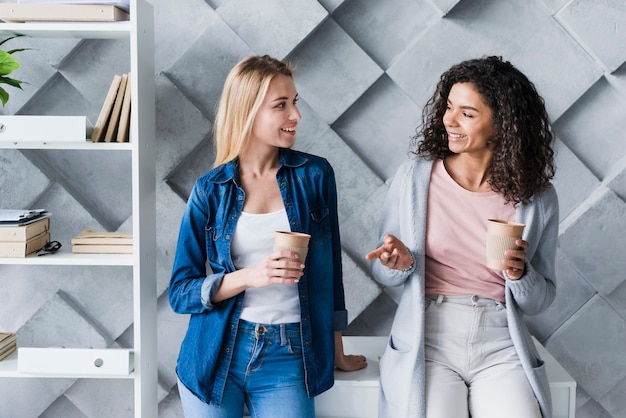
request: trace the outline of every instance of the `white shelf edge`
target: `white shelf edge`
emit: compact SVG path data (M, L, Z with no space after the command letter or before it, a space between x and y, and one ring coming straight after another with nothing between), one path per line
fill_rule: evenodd
M17 23L0 23L0 33L5 34L20 34L45 38L64 38L87 39L127 39L130 35L130 21L122 21L120 22L39 22Z
M81 142L57 142L35 141L17 141L13 142L7 141L0 141L0 149L40 149L45 150L50 149L73 150L91 150L95 151L108 150L113 150L120 151L132 149L132 144L128 142L120 143L114 142L116 143L94 143L89 141Z
M41 256L33 254L23 258L0 258L0 265L5 265L9 264L14 265L80 265L103 266L133 266L133 254L72 254L70 249L61 249L58 253Z

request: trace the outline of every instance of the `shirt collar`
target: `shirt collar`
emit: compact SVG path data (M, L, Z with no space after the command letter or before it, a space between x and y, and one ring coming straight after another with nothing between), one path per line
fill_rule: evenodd
M217 167L210 172L208 176L208 180L214 183L224 183L238 178L238 158L230 161ZM279 171L283 166L290 167L298 167L303 165L309 160L302 153L286 148L280 148L280 156Z

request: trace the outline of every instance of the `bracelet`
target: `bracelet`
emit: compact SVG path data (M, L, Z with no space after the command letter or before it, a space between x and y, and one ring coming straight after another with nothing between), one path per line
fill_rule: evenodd
M412 253L412 252L407 249L408 252L411 258L411 262L410 266L404 269L400 270L400 272L405 273L409 272L410 271L414 268L415 264L415 259Z

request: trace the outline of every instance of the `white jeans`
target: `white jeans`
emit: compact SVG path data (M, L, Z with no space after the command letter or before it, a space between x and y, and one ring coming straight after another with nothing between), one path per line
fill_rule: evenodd
M426 382L426 405L428 418L537 418L541 418L539 406L524 372L510 337L504 304L488 298L468 295L464 296L428 296L426 302L425 328Z

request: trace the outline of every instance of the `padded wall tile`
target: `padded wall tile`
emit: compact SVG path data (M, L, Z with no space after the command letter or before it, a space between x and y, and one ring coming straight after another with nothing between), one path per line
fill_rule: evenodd
M60 241L63 246L61 251L71 251L71 239L85 229L89 228L100 231L105 229L103 225L78 201L65 189L57 183L53 183L37 200L34 204L35 207L39 207L46 208L51 214L50 222L51 234L51 239ZM27 271L31 268L27 266L21 266Z
M581 309L556 333L548 341L546 347L582 388L595 399L601 399L626 376L626 351L622 349L626 343L626 325L622 317L615 312L600 296L595 296Z
M79 348L107 348L111 342L110 337L103 334L101 329L97 325L77 304L62 291L58 291L55 295L40 308L17 332L18 346L33 347L56 347Z
M81 411L70 401L64 396L61 396L46 409L38 418L56 418L60 417L67 418L89 418Z
M421 109L402 92L385 74L331 126L359 157L363 159L380 178L387 180L393 176L399 165L408 161L411 139L415 134L417 126L421 123ZM370 138L369 142L363 139Z
M610 414L596 401L592 398L578 385L576 393L576 417L605 418L615 418Z
M345 301L348 312L348 323L350 323L356 318L378 297L381 292L381 287L369 277L369 273L362 269L359 265L355 263L351 256L344 252L342 255L343 279L345 292Z
M159 182L156 187L156 191L159 198L156 203L156 215L157 229L156 233L157 241L157 297L167 290L172 269L182 215L185 209L186 203L179 195L176 195L169 185L163 182Z
M461 0L430 0L435 6L440 13L445 16L446 15L458 4L461 3Z
M87 116L92 125L96 123L98 114L103 102L92 104L85 95L85 91L81 91L69 82L61 73L56 73L50 77L45 86L35 94L34 100L30 101L20 109L19 114L32 115L58 115L81 116ZM63 102L58 100L60 95L66 96L69 101ZM104 94L108 89L108 84L102 88ZM101 100L104 101L104 95Z
M217 106L227 74L233 66L243 58L254 53L216 14L209 14L208 29L201 35L186 46L184 54L170 67L165 70L167 75L183 94L209 118L214 119Z
M621 0L581 0L583 1L570 2L557 13L556 17L570 33L608 68L609 72L615 70L626 61L626 51L620 45L626 45L626 28L624 24L626 20L626 8ZM600 25L595 22L602 21Z
M436 18L435 12L427 0L421 0L408 2L403 0L389 0L385 1L371 2L347 1L333 13L332 17L355 41L368 54L384 69L388 68L398 54L402 51Z
M169 172L166 181L175 193L176 193L186 202L194 184L196 179L208 172L212 167L215 157L213 146L209 140L203 140L183 159L179 163L173 170Z
M503 56L509 60L529 78L535 85L537 90L544 100L550 118L554 122L576 102L603 74L602 70L579 44L573 41L569 35L550 17L542 16L542 25L536 26L536 31L519 44L515 44L513 48L507 48ZM545 41L550 38L550 42Z
M187 49L192 41L200 37L213 20L214 10L203 0L185 0L184 5L179 2L168 0L149 0L154 9L155 43L155 66L157 74L160 69L168 68L176 62Z
M350 1L348 0L318 0L321 5L325 7L327 11L332 12L337 8L347 1Z
M158 179L164 179L177 164L195 149L201 141L211 137L212 123L163 73L156 78L156 113L163 116L156 119L156 139L157 143L156 154L156 174Z
M563 228L560 237L560 245L561 249L572 263L601 295L606 296L617 288L624 280L624 271L626 271L626 260L623 255L623 250L626 246L626 218L624 214L626 210L626 203L620 199L609 189L600 188L582 205L575 212L567 222L562 223ZM598 245L601 243L612 243L609 245Z
M606 297L607 302L621 315L626 318L626 279L612 292Z
M22 90L11 87L5 88L10 96L8 103L0 109L0 114L19 114L22 107L29 102L38 91L45 87L51 77L56 73L56 69L65 56L71 52L78 42L74 39L57 39L53 40L27 37L20 37L7 42L1 48L5 50L16 48L30 48L29 50L16 52L14 56L22 65L9 76L22 81Z
M597 402L614 417L619 417L623 414L626 409L626 400L624 397L624 393L626 393L626 376L616 385L603 397Z
M0 393L6 394L3 399L2 413L4 417L39 417L60 395L49 388L45 379L27 378L0 378Z
M621 130L614 129L623 121L623 117L626 112L626 97L603 77L591 88L553 125L559 137L601 181L610 173L613 166L626 156L626 133ZM603 122L598 124L590 124L589 120L597 120Z
M623 200L626 201L626 159L624 159L615 167L616 169L614 175L609 177L606 184L612 190Z
M128 42L121 40L83 40L77 46L73 52L64 60L59 68L59 73L63 75L74 88L89 102L89 106L79 105L84 107L81 112L70 107L78 115L87 115L92 123L95 124L115 74L122 74L130 71L129 57L130 51ZM64 106L79 106L74 99L59 101L58 97L69 95L69 90L62 86L57 88L65 91L48 92L50 104L56 103L57 107ZM32 110L36 113L42 113L42 108L36 107ZM87 70L85 63L90 63ZM52 112L48 114L60 114Z
M285 57L317 27L328 15L326 10L315 0L266 0L262 2L252 2L245 0L230 0L215 10L233 30L258 54L268 54L276 58L281 59Z
M177 378L175 368L169 367L170 365L175 364L179 354L180 347L186 332L189 319L189 315L183 315L174 313L170 307L167 295L164 295L157 300L158 314L158 331L157 338L159 357L160 380L171 387L175 387Z
M28 209L32 208L31 204L50 184L50 180L40 170L37 166L33 164L18 150L6 149L0 149L0 190L2 190L2 201L0 204L1 209ZM20 180L28 177L29 181L28 187L24 187Z
M24 152L33 163L37 164L46 174L49 178L65 189L72 199L80 203L108 230L116 230L132 213L130 166L131 162L130 153L121 153L117 151L61 150L28 150ZM76 219L72 223L63 225L78 228L78 223ZM51 212L55 209L51 206L43 206ZM77 230L70 238L83 230Z
M42 273L41 269L37 270L27 269L20 265L0 265L0 299L2 302L0 305L0 329L4 332L15 332L35 314L41 306L45 304L57 291L59 287L55 280L49 276Z
M328 19L316 30L315 35L310 37L297 48L288 58L295 64L298 89L300 94L328 125L333 122L362 94L369 88L382 73L381 69L332 19Z
M319 138L315 145L310 149L312 153L326 158L334 169L337 186L339 218L341 222L350 217L353 213L363 210L363 204L383 183L370 169L348 146L334 131L327 129Z
M384 184L371 194L367 200L363 201L359 207L346 219L340 225L342 246L364 270L368 272L367 262L364 258L365 254L377 248L379 233L379 229L380 215L384 199L388 189L388 185Z
M113 340L126 330L133 322L133 312L132 308L133 298L132 267L118 267L96 266L87 268L83 266L50 266L45 270L41 271L42 276L48 274L57 278L56 282L63 291L84 310L85 314L94 319ZM115 315L110 314L115 311Z
M397 307L396 303L383 291L350 325L347 331L343 335L381 336L388 336L390 332L393 319Z
M464 26L450 19L442 19L430 27L419 37L419 41L409 44L388 69L387 73L393 82L410 97L417 106L421 109L432 95L441 75L453 65L463 60L483 56L492 46L486 46L479 40L468 42L463 40L470 36Z
M93 418L134 418L134 412L133 381L130 379L81 379L69 389L65 395L72 403L88 417Z
M556 138L555 145L555 157L556 171L555 176L552 182L557 192L559 201L560 218L561 222L573 210L577 207L600 185L599 181L565 144L560 139Z
M556 273L556 296L554 301L550 307L545 311L538 315L525 317L529 325L532 332L539 341L543 342L584 305L590 299L596 294L596 291L576 269L575 265L563 254L559 251L557 254Z

